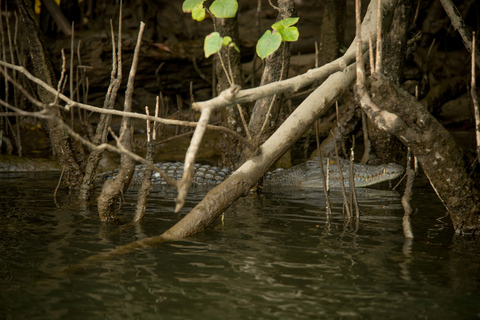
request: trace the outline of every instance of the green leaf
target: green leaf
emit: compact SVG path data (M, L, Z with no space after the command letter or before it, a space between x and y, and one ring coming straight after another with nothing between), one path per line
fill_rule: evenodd
M238 8L238 4L237 0L215 0L209 8L213 15L218 18L231 18L235 17Z
M212 33L206 36L204 43L204 49L205 57L207 58L213 54L219 52L222 46L223 39L222 38L218 32L212 32Z
M203 6L203 4L198 4L192 12L192 18L197 21L203 21L205 17L205 10Z
M198 6L203 4L206 0L185 0L182 5L182 11L186 13L190 13Z
M297 27L293 26L291 27L285 28L282 32L278 32L281 34L283 42L284 41L291 41L289 42L297 41L299 37L299 32Z
M280 34L282 36L282 40L285 41L297 41L299 37L299 32L297 27L293 26L293 25L297 23L299 19L298 17L294 18L290 18L279 21L276 23L272 25L272 29L277 30Z
M232 43L229 44L229 47L232 47L232 45L234 49L239 53L240 53L240 49L239 48L236 44L232 42Z
M272 29L277 30L279 26L283 26L285 28L292 26L298 22L299 18L297 17L293 18L289 18L279 21L272 25Z
M232 41L231 37L227 36L226 35L223 39L222 44L224 46L228 46Z
M257 44L256 51L259 57L262 59L270 55L274 52L280 47L282 40L282 36L277 32L273 33L269 30L267 30L264 34L259 40Z

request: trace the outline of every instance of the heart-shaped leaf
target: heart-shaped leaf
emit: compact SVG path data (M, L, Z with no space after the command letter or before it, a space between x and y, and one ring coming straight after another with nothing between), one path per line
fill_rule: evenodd
M297 27L292 26L298 22L299 18L298 17L296 18L290 18L282 20L272 25L272 29L277 30L280 34L282 38L283 41L297 41L299 37L299 32Z
M215 0L209 8L213 15L218 18L234 18L238 9L238 4L237 0Z
M286 28L280 33L282 37L283 41L288 41L293 42L298 40L299 36L299 32L297 27L293 26Z
M193 9L192 14L192 18L197 21L203 21L205 17L205 9L203 6L203 4L199 4L198 6Z
M267 30L264 34L259 40L256 47L256 51L259 57L262 59L270 55L274 52L280 47L282 40L282 36L277 32L273 33L269 30Z
M186 13L190 13L198 6L203 4L206 0L185 0L182 5L182 11Z
M297 17L293 18L290 18L284 19L280 21L279 21L272 25L272 29L277 30L279 29L276 29L280 26L282 26L286 28L292 26L298 22L299 18Z
M224 46L228 46L232 41L231 37L227 36L226 35L223 39L222 44Z
M212 32L212 33L206 36L204 43L204 49L205 57L207 58L213 54L219 52L222 46L223 39L218 32Z

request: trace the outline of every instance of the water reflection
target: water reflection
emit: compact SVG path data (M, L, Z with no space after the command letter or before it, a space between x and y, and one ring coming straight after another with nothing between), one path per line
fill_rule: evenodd
M470 319L480 316L480 263L478 242L456 238L442 207L431 191L421 189L415 191L417 214L412 217L416 238L412 243L404 240L401 222L403 213L398 195L394 193L373 193L367 190L359 195L361 217L358 226L345 224L340 193L332 194L333 216L327 228L323 193L311 191L266 191L259 195L243 198L225 213L225 221L192 238L136 251L91 267L75 274L66 274L61 270L88 257L138 239L160 234L174 223L201 199L203 192L192 193L180 217L173 212L173 191L161 190L152 192L144 223L130 228L99 224L95 208L69 207L66 195L60 195L61 208L56 208L51 195L57 183L51 176L0 176L0 313L8 318L81 319L128 319L132 318L199 319L251 318L255 319L366 318L399 318ZM133 217L135 193L128 193L121 210L126 222Z

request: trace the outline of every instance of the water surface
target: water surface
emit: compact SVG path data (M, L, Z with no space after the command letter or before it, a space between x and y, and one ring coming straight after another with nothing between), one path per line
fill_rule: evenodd
M323 192L291 190L269 192L241 199L226 212L222 223L221 219L205 232L185 240L163 244L153 248L139 250L81 270L73 274L63 272L65 268L79 263L84 259L138 239L161 234L177 221L203 197L204 191L192 192L180 216L173 212L175 192L167 189L157 190L151 194L145 219L141 224L127 228L99 223L96 207L80 208L63 191L58 194L56 203L53 198L58 176L50 173L38 174L1 174L0 182L0 318L11 319L362 319L474 319L480 317L480 245L474 241L455 237L444 208L425 182L420 181L414 195L415 216L413 220L416 239L411 243L405 242L401 225L403 212L398 194L362 192L359 196L361 215L359 223L344 218L340 193L332 194L333 217L327 223ZM121 209L122 221L129 221L133 218L135 192L128 191Z

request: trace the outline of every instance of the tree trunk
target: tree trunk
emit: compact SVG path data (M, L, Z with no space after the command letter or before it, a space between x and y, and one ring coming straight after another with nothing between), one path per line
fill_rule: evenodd
M48 122L49 131L52 147L62 167L64 168L63 181L66 186L70 188L75 188L79 186L83 177L82 168L85 155L83 149L79 143L71 140L68 135L58 124L54 119L49 119ZM29 46L32 63L34 67L34 75L54 88L56 87L56 81L49 55L44 44L43 35L39 28L31 3L24 0L17 2L25 33ZM55 101L55 96L38 86L37 90L40 100L47 106L45 107L53 117L63 120L63 115L58 106L49 106L49 104Z
M371 89L373 100L378 107L397 116L394 122L386 122L381 126L386 127L388 132L398 137L413 153L417 158L436 193L442 201L450 214L451 219L456 232L462 234L480 234L480 194L471 176L467 171L467 167L463 159L461 150L457 146L453 138L447 130L429 113L427 109L412 96L380 75L370 77L372 85ZM374 121L378 115L373 115Z
M323 65L336 59L340 54L340 46L344 39L346 16L346 0L325 0L324 2L322 26L320 32L319 66Z
M268 139L278 126L278 117L283 99L283 94L278 94L271 97L258 100L255 105L252 114L249 124L249 130L252 136L255 145L260 145ZM284 42L273 54L265 59L265 66L261 81L260 86L288 78L288 71L290 64L290 46L288 42ZM278 0L278 6L280 11L277 17L277 21L295 16L296 12L293 0ZM247 152L245 158L248 158L249 154Z
M223 48L220 52L223 65L218 55L214 57L217 80L217 92L221 92L229 88L230 84L225 73L224 66L228 71L231 66L231 73L233 76L233 83L238 85L243 86L243 76L241 62L241 54L232 48L229 49ZM221 134L220 147L222 154L222 166L232 168L237 168L239 164L242 147L239 141L226 134ZM226 127L230 129L245 135L244 127L237 106L230 108L223 108L221 112L222 116L222 126ZM214 18L216 24L217 30L222 37L229 36L235 44L239 45L239 33L238 29L237 18L223 19ZM245 118L248 114L248 110L243 109L244 113L246 110Z
M388 29L388 32L383 32L382 58L383 74L393 81L397 85L403 82L404 74L407 37L407 32L410 25L410 18L411 0L399 0L395 8L392 22ZM371 146L371 153L369 159L369 163L377 164L380 163L387 163L393 160L399 162L404 162L405 158L405 151L401 142L395 137L377 128L376 126L368 123L368 134L370 138ZM386 30L386 27L381 30Z

